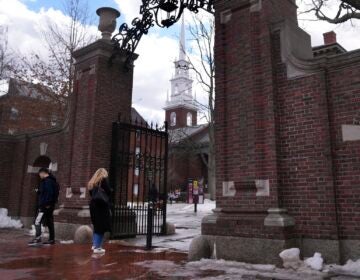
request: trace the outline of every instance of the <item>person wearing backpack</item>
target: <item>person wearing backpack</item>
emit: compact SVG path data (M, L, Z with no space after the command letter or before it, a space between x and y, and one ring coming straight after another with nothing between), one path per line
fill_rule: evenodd
M40 168L39 175L41 180L38 192L38 212L37 216L35 220L35 224L36 234L34 239L29 242L29 246L39 245L40 244L47 245L51 245L55 244L55 238L54 219L53 214L55 206L58 201L59 191L59 185L54 175L50 173L47 168ZM41 227L42 224L48 227L49 231L49 237L48 241L41 243L41 234L42 236Z
M92 249L94 254L104 254L106 250L102 248L104 236L105 233L111 231L111 221L110 202L111 190L109 186L108 179L108 172L103 168L99 168L94 174L91 179L88 183L88 189L91 197L90 204L90 215L94 230L93 237L93 244Z

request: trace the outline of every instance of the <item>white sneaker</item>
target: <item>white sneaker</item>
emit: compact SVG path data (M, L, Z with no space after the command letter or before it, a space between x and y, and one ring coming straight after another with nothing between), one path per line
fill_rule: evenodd
M95 248L93 251L94 254L105 254L106 250L105 252L105 249L101 248Z

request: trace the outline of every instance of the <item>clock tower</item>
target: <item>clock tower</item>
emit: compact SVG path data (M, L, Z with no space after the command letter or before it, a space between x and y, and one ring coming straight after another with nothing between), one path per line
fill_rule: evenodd
M191 78L189 73L190 63L187 59L186 55L185 40L185 31L184 16L182 20L180 41L179 44L179 59L174 62L175 68L175 73L172 79L170 80L171 84L171 93L170 97L168 96L166 104L164 108L166 115L166 120L169 125L169 129L174 129L188 127L197 125L197 112L198 110L193 96L192 89L193 81Z

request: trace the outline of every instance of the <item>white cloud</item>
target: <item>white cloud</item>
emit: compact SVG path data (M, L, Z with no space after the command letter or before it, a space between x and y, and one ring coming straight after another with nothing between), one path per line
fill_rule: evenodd
M139 15L140 9L142 2L141 0L115 0L118 6L120 11L125 18L125 20L127 23L131 23L132 20Z
M152 121L162 122L164 119L164 112L162 109L165 103L167 90L171 87L169 80L172 76L174 71L173 62L178 55L178 41L175 34L178 34L178 25L171 28L169 32L160 32L158 28L153 28L149 35L143 37L137 50L139 57L135 64L135 70L133 100L134 105L144 117L147 121ZM24 53L29 53L34 50L39 51L45 56L47 52L42 41L41 31L47 21L54 21L58 23L66 22L67 19L61 11L54 9L41 9L37 12L31 10L26 6L26 2L31 0L0 0L0 24L5 24L9 26L9 46ZM360 46L360 29L347 24L341 25L331 25L324 22L317 22L300 20L299 25L312 35L313 46L322 44L322 33L335 29L338 35L338 40L343 46L349 50L355 49ZM117 4L122 13L122 20L131 23L132 19L139 15L139 10L142 0L114 0ZM196 86L197 93L201 100L205 100L201 95L200 86ZM314 18L314 15L306 15L307 18ZM92 27L95 33L96 27Z
M351 21L345 23L336 25L328 23L324 21L316 20L314 13L311 12L307 14L303 14L299 15L299 26L311 35L312 41L313 46L323 45L323 33L330 31L335 31L337 34L337 40L345 49L350 50L358 49L360 46L360 21L358 20ZM296 0L299 7L299 12L304 11L309 9L310 1L306 0ZM334 14L337 10L338 5L333 0L329 5L327 9L330 15Z
M143 38L136 53L140 54L135 66L134 85L133 101L134 105L147 120L160 122L164 121L164 116L165 114L162 108L165 104L167 91L170 87L170 80L174 71L174 67L173 63L174 59L178 54L178 44L177 40L154 33L144 37Z
M9 46L15 53L25 55L35 51L44 57L46 57L48 53L44 43L42 34L49 22L58 24L56 26L66 26L70 19L60 11L52 8L48 9L41 8L39 12L35 12L28 9L24 2L17 0L7 1L9 0L0 0L0 24L9 26L9 30L8 34ZM88 27L89 32L96 33L98 29L95 27Z

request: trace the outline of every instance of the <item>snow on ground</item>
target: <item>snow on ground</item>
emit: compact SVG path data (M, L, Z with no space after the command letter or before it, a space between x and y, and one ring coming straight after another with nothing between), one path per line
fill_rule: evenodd
M342 266L338 265L329 265L325 266L325 269L337 274L344 274L346 275L357 276L359 280L360 278L360 259L356 261L350 260L348 260L346 264Z
M296 271L289 269L281 269L271 265L256 265L230 261L218 260L206 260L204 259L197 262L191 262L184 264L176 264L170 261L148 261L136 263L138 265L146 268L162 277L173 277L170 279L177 277L190 277L194 280L220 280L263 279L272 280L270 279L285 280L320 280L329 276L325 273L303 268L302 270Z
M167 205L167 222L175 224L176 228L176 234L168 236L153 236L153 246L176 249L182 251L188 251L191 241L196 236L200 235L201 231L201 221L203 217L212 214L212 209L215 209L215 201L205 200L205 204L198 204L197 209L197 213L194 213L194 204L176 203ZM146 243L146 236L138 236L137 238L127 239L127 243L134 245L144 246Z
M316 280L321 279L344 280L349 280L360 279L360 260L356 262L350 260L345 266L335 265L323 265L323 259L318 253L304 261L300 260L300 250L296 247L282 252L282 258L290 264L285 268L278 268L272 265L259 265L213 259L179 264L169 261L146 261L137 263L137 265L145 267L162 277L171 277L171 279L178 277L190 278L193 280L239 280L244 279L249 280L256 279L273 280ZM215 202L206 199L205 204L198 205L198 212L194 214L194 205L191 204L177 203L167 206L167 221L176 225L176 234L169 236L153 236L153 246L164 248L174 249L186 252L189 248L192 239L201 233L201 221L204 216L211 214L215 206ZM131 245L142 246L146 245L146 236L139 236L139 237L125 240Z
M8 210L4 208L0 208L0 228L16 228L18 229L23 227L22 223L18 220L15 220L8 216Z

